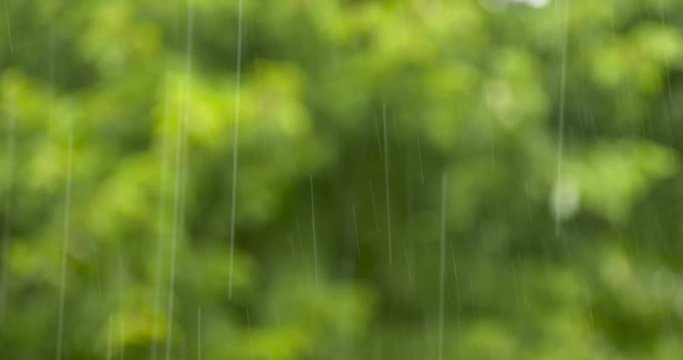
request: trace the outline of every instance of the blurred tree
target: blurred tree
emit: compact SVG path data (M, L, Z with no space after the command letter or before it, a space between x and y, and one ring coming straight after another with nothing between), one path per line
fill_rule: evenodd
M683 211L683 180L678 161L683 144L683 42L683 3L677 0L600 2L588 0L326 1L243 1L243 38L239 41L240 1L197 0L193 2L5 0L0 41L0 180L2 235L0 293L0 359L61 359L128 358L284 359L415 358L511 359L670 359L682 356L683 297L679 214ZM445 272L440 275L441 175L447 173ZM236 185L235 263L230 262L232 185ZM233 151L238 148L237 184L233 184ZM63 339L58 336L63 306Z

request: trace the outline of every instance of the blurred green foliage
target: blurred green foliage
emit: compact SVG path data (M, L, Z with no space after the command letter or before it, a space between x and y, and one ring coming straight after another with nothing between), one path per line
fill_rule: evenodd
M0 44L0 197L3 235L0 304L0 359L45 359L56 355L63 254L66 260L62 359L145 358L210 359L416 359L427 358L466 359L675 359L683 356L683 275L682 254L683 174L679 171L683 140L683 2L676 0L433 1L303 0L244 0L241 79L237 85L239 1L196 0L192 3L142 0L92 1L4 0ZM228 298L233 144L238 87L240 107L233 295ZM443 346L439 346L441 174L448 176ZM70 203L66 201L70 140L73 144ZM174 242L177 246L173 287L171 275Z

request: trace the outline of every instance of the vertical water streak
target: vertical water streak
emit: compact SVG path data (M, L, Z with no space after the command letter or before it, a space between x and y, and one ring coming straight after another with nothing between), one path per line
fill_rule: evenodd
M186 78L184 86L183 99L180 105L184 106L183 111L179 111L178 118L178 127L176 132L175 173L174 197L173 227L171 240L170 269L167 316L167 324L165 356L166 360L171 360L171 347L173 340L174 296L176 266L176 257L178 237L180 236L181 220L183 216L183 210L181 204L185 205L181 197L181 189L183 182L181 175L182 171L186 170L183 164L182 158L183 150L186 145L186 134L189 121L189 99L190 87L192 80L192 50L193 28L193 0L189 0L187 13L186 50L186 67L185 71Z
M234 258L235 236L236 201L237 193L237 179L239 139L240 102L241 100L241 72L242 50L243 13L243 0L239 0L238 9L238 39L237 48L236 81L235 107L233 137L233 156L232 179L231 204L230 227L229 271L228 288L228 298L232 300L233 286Z
M438 348L439 354L438 356L439 360L443 359L444 326L445 300L445 272L446 264L445 266L446 244L446 222L447 200L447 175L445 171L442 175L441 204L441 217L440 240L440 260L439 291L439 319Z
M314 265L314 273L316 284L318 280L318 267L317 244L316 222L315 215L315 208L314 191L312 175L309 177L310 185L311 206L312 228L313 247Z
M8 159L6 169L6 189L7 195L3 210L2 233L2 268L0 278L0 323L4 322L4 318L7 302L7 296L9 276L8 275L9 251L10 247L12 219L11 217L14 182L15 162L16 132L16 119L13 108L14 102L14 96L12 96L11 105L7 112L9 118L6 142L7 146L6 150Z
M63 326L64 320L65 303L67 276L67 266L69 242L70 213L71 205L72 179L73 138L73 120L69 120L67 155L67 161L64 208L63 228L62 241L61 271L59 304L58 327L57 336L56 359L61 360L62 356L63 340L63 334L64 330Z
M202 347L201 344L202 344L201 340L202 318L202 311L201 306L199 306L197 312L197 360L201 360L202 355L201 351Z
M389 258L389 265L393 264L393 251L392 236L391 215L390 192L389 167L390 156L389 153L387 126L386 107L384 103L382 105L382 114L384 138L384 147L385 193L387 220L387 235Z
M568 37L568 22L569 0L563 0L564 5L562 17L561 50L561 62L560 85L560 99L558 120L557 137L558 141L557 150L557 170L556 175L558 188L563 189L563 163L564 141L565 106L566 80L567 57ZM560 222L560 217L557 212L555 215L555 232L556 236L560 236L561 229Z
M5 14L6 22L8 37L8 42L10 50L10 54L14 54L14 49L12 35L11 25L9 11L9 0L4 0L5 6Z
M164 100L164 106L162 150L161 169L160 200L157 218L159 230L157 236L157 244L156 248L157 254L155 273L155 283L153 305L153 312L152 337L154 340L150 352L150 360L157 360L157 353L158 349L156 340L158 337L158 320L161 304L161 300L162 262L162 245L164 237L166 234L166 205L167 199L166 195L167 181L168 154L169 142L168 138L170 119L169 108L166 96Z

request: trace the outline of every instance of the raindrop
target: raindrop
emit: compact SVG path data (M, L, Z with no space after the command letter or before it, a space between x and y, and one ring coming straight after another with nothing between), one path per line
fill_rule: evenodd
M236 82L235 105L233 137L233 156L232 179L231 202L230 229L230 242L229 269L228 292L228 298L232 300L233 284L234 258L235 232L236 206L237 188L238 152L240 110L241 84L242 39L243 23L243 1L239 0L238 11L238 38L237 47Z

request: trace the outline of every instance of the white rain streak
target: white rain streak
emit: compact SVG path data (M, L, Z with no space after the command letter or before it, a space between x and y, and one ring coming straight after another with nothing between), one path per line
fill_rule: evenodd
M671 69L671 65L670 61L667 57L664 61L664 67L666 75L667 95L667 101L665 105L665 111L668 122L670 134L674 133L673 132L672 112L673 96L672 88ZM658 9L660 17L660 24L664 25L666 18L664 8L663 0L658 0Z
M55 63L56 45L55 36L54 25L55 24L51 23L48 34L48 81L49 83L48 106L52 110L55 96ZM53 120L52 111L48 111L48 124L52 124Z
M200 305L197 310L197 360L201 360L202 356L201 350L202 350L201 332L202 326L202 310Z
M375 193L374 188L374 184L372 180L371 179L369 183L370 185L370 194L372 206L374 223L375 223L376 230L379 234L380 230L379 219L377 208Z
M95 267L95 271L97 290L100 301L104 301L104 291L102 281L102 273L99 262L99 254L97 245L97 241L92 241L92 254L94 262Z
M315 206L314 191L312 175L311 174L309 178L310 184L311 206L311 222L312 230L313 246L314 268L314 273L315 281L317 284L318 278L318 268L317 245L316 221L315 216Z
M354 229L355 235L357 256L360 258L360 240L359 236L358 225L356 209L355 204L352 208L352 212Z
M14 54L14 49L12 35L11 25L9 11L9 0L4 0L5 6L5 14L7 30L8 42L10 50L10 54Z
M184 209L184 202L181 198L181 185L184 185L183 181L184 177L181 178L181 173L187 170L181 156L187 140L187 129L189 122L189 97L190 87L192 80L192 50L193 28L193 0L189 0L187 13L186 64L186 81L184 85L183 100L180 106L184 106L183 111L179 111L176 135L175 164L174 203L172 226L169 286L168 299L166 340L165 359L170 360L173 335L174 297L174 293L176 266L176 256L178 237L181 229Z
M420 174L421 183L424 184L424 174L422 156L421 150L421 146L419 134L416 136L417 142L418 161Z
M299 221L296 221L297 241L298 245L299 253L302 258L304 257L304 249L301 232L301 227Z
M241 95L241 75L243 19L243 0L239 0L238 9L238 29L236 71L236 82L235 105L233 139L233 155L232 178L231 203L230 226L229 270L228 289L228 299L232 300L233 286L234 260L235 236L236 202L237 192L237 181L239 138L240 107Z
M111 315L109 315L108 326L107 351L106 349L107 356L106 357L107 360L111 360L113 357L113 341L112 322Z
M376 133L378 147L378 151L379 155L381 161L383 161L382 142L380 137L379 122L376 115L375 116L375 121L374 121Z
M61 360L63 343L65 301L67 276L67 256L69 245L70 212L71 208L72 176L73 140L73 119L69 119L69 123L67 153L67 162L65 192L63 227L61 268L61 272L59 306L56 353L56 359Z
M253 357L254 351L252 339L251 324L249 312L248 308L246 311L247 324L248 338L250 353L250 357Z
M566 80L567 57L568 37L568 22L569 0L564 0L564 5L562 17L561 50L561 62L560 85L560 98L557 135L558 140L557 151L557 172L556 174L558 187L562 189L563 185L563 163L564 141L565 104ZM560 236L561 228L560 222L561 220L559 214L555 213L555 232L556 236Z
M673 132L672 110L673 98L671 72L671 62L667 57L664 61L664 71L666 75L667 98L665 104L663 105L665 114L668 124L670 137ZM657 3L661 26L665 24L666 16L663 0L658 0ZM675 337L675 332L673 328L673 323L671 319L667 319L662 322L666 323L662 326L666 326L670 336ZM675 342L674 346L677 354L679 345ZM591 324L593 321L593 316L591 311ZM660 309L664 306L660 304Z
M7 150L6 185L7 197L5 202L3 211L2 244L2 272L0 279L0 323L4 321L4 317L6 308L8 281L9 279L7 266L9 261L9 254L11 235L11 228L12 196L15 166L16 129L16 120L13 107L14 103L14 99L12 99L8 111L9 117L7 135Z
M447 200L447 183L448 179L445 170L442 175L441 204L441 217L440 240L440 260L439 291L439 321L438 344L438 356L439 360L443 360L444 331L445 291L446 247L446 222Z
M125 300L124 296L125 292L124 279L124 273L123 258L121 248L121 241L119 240L117 248L117 265L118 287L118 292L119 304L125 308ZM125 315L119 317L119 359L122 360L125 358L125 340L126 336L125 323L126 318Z
M389 265L393 265L393 251L392 236L391 225L390 190L389 167L389 163L390 159L388 141L386 107L384 103L382 105L382 112L384 143L384 159L385 181L385 195L386 205L387 227L387 235L389 258Z
M153 311L153 321L152 336L156 339L158 335L158 315L160 311L162 271L162 248L163 240L166 235L166 210L167 200L166 193L168 180L167 171L169 160L169 139L168 139L170 123L170 114L168 103L164 103L164 108L163 129L162 134L163 138L162 143L160 193L160 202L158 212L158 221L159 231L157 241L157 262L155 272L155 281ZM156 342L152 346L150 352L150 360L156 360L158 348Z
M461 291L458 272L457 261L453 250L453 246L451 246L450 249L453 267L453 271L454 275L456 296L458 308L457 314L457 326L459 331L462 332L462 320L461 322L463 312L463 308L461 295ZM462 343L458 342L459 351L462 352Z

